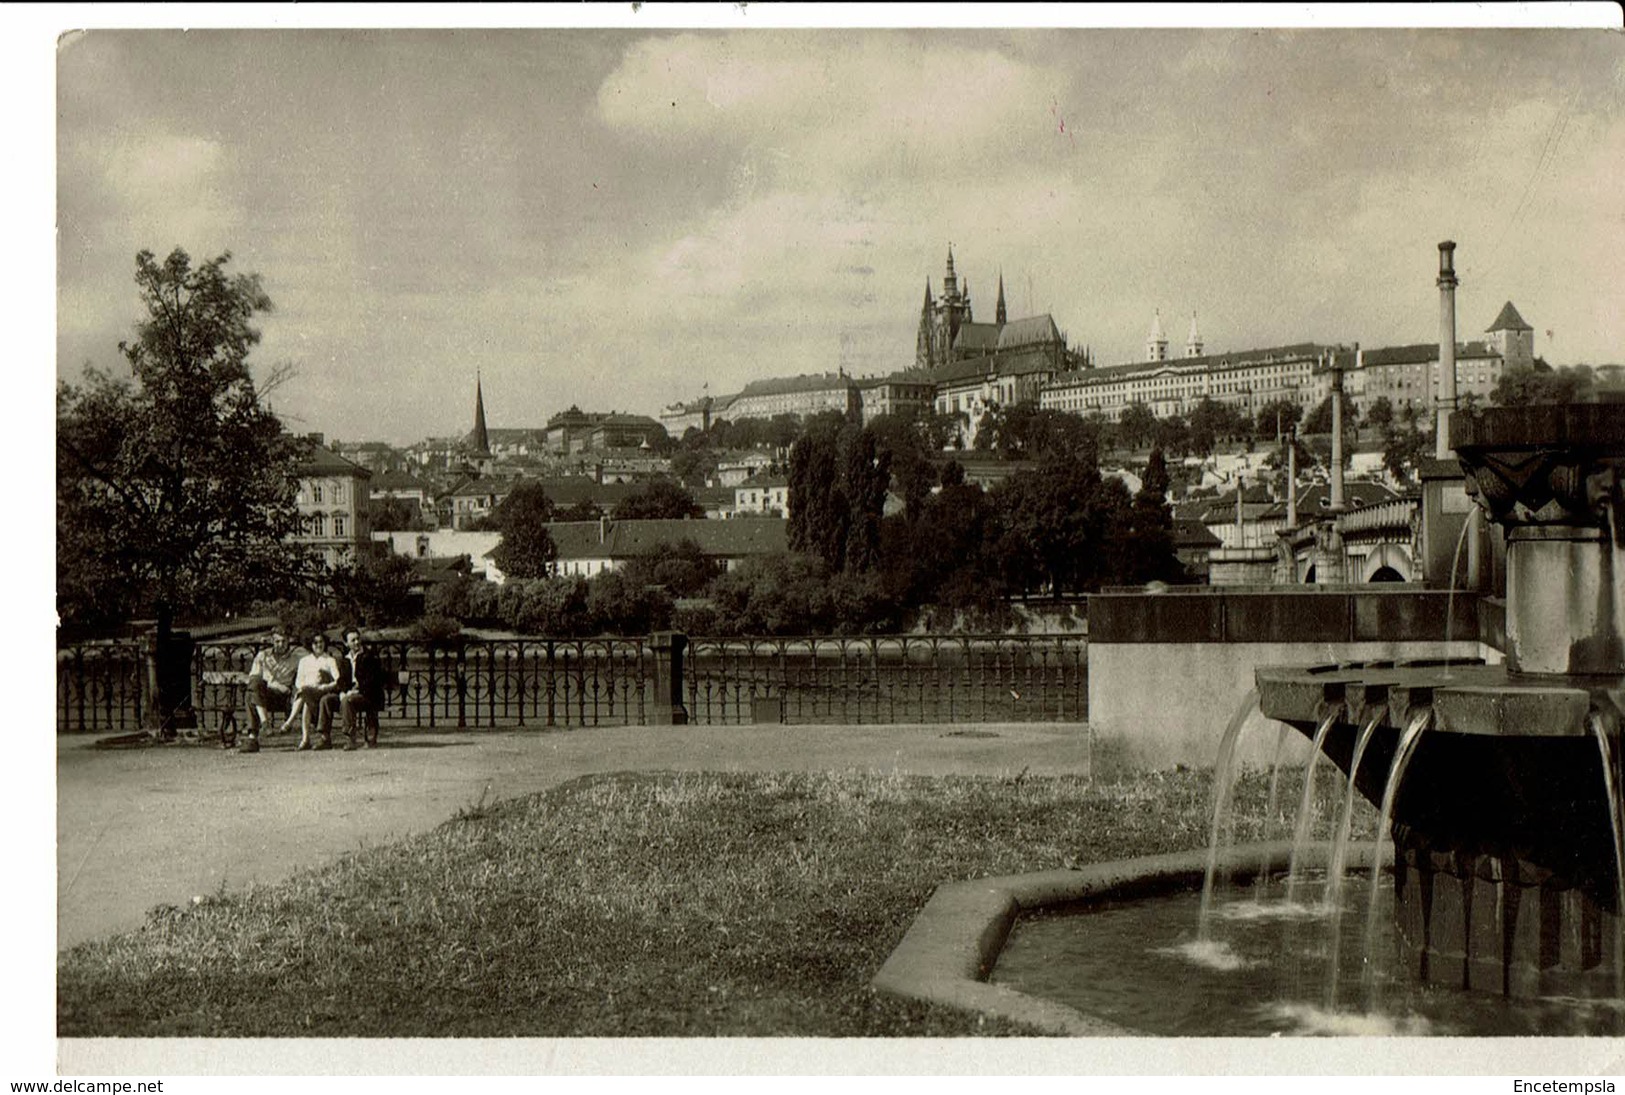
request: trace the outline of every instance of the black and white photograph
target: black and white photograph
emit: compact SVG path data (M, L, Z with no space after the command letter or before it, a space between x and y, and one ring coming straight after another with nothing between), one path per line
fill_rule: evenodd
M1619 1077L1625 1062L1625 40L1618 5L1302 6L849 6L634 4L460 9L63 5L27 45L46 73L44 136L16 147L20 172L48 175L34 324L56 368L20 401L24 479L52 446L55 543L13 578L55 627L54 733L25 710L13 830L39 849L39 924L12 942L44 979L26 1019L60 1077L851 1073Z

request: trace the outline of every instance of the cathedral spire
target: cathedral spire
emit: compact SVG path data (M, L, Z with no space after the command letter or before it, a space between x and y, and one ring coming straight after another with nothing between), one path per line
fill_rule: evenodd
M999 273L995 321L998 326L1003 327L1007 322L1007 311L1004 286L1001 269Z
M929 278L927 278L917 339L916 358L916 367L929 368L936 364L934 356L935 306L931 292Z
M483 395L480 374L477 369L476 386L476 401L473 430L470 436L470 444L475 452L484 454L490 452L485 412L483 404Z

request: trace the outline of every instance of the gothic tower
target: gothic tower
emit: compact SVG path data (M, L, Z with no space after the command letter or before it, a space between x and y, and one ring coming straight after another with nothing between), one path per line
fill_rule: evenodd
M480 375L477 370L476 389L476 402L474 418L474 426L469 438L469 444L475 453L488 454L490 450Z
M999 274L995 321L996 325L1002 328L1007 322L1007 311L1004 287L1001 270Z
M928 368L936 364L935 345L935 305L927 278L917 338L916 359L916 366L920 368Z
M950 244L947 257L943 296L936 309L935 351L937 362L945 362L950 358L961 324L973 321L968 293L962 291L955 271L952 249Z

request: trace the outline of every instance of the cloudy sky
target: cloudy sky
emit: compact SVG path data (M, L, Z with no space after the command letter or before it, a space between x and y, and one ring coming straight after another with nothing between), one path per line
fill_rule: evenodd
M643 412L764 377L831 370L878 374L909 365L926 279L939 293L949 243L982 318L990 318L1001 271L1012 316L1045 311L1102 365L1139 359L1154 309L1179 345L1195 312L1210 351L1310 340L1382 345L1437 337L1436 242L1457 240L1462 337L1476 337L1509 298L1537 330L1537 350L1555 363L1625 360L1620 286L1625 283L1625 37L1589 30L823 30L93 31L64 38L57 49L58 373L71 380L88 363L118 369L117 344L135 320L134 253L182 246L197 259L230 250L239 269L260 273L276 305L255 360L298 371L272 400L294 429L399 443L468 429L478 370L492 426L536 426L567 405Z

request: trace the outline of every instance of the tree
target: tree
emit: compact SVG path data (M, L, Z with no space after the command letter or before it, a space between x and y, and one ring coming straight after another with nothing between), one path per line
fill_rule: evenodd
M176 616L199 618L279 595L316 580L315 562L288 540L301 523L296 503L299 449L261 399L247 360L261 334L252 321L273 307L257 275L228 274L229 252L196 266L179 247L161 263L145 249L136 256L136 282L145 314L132 340L118 345L132 372L133 385L92 368L81 386L60 384L57 403L58 605L64 624L103 624L150 612L157 617L161 653ZM286 376L272 373L268 389Z
M669 543L664 543L648 554L634 556L621 568L625 578L636 586L657 586L665 589L674 597L698 596L723 569L719 562L707 556L693 539L683 538Z
M534 481L521 480L513 486L491 516L492 522L503 536L490 556L507 577L520 579L541 578L548 574L558 551L546 527L554 516L554 506L541 484Z
M369 521L371 528L376 531L418 531L426 527L418 507L404 499L395 497L383 497L372 499Z
M1184 573L1174 549L1172 512L1166 498L1170 479L1161 449L1152 449L1140 490L1134 496L1127 525L1119 531L1121 567L1120 578L1137 584L1176 580Z
M1158 418L1145 403L1134 402L1125 406L1119 416L1117 424L1118 436L1123 445L1131 449L1141 448L1154 443L1157 434Z
M1274 438L1285 435L1299 424L1302 412L1298 402L1288 399L1276 399L1265 403L1258 411L1255 421L1255 436L1261 438Z
M1364 417L1367 424L1386 433L1395 423L1395 414L1391 400L1386 396L1381 396L1374 401L1367 410Z
M1310 413L1303 423L1302 432L1307 435L1332 433L1332 397L1327 395ZM1345 395L1341 401L1341 415L1344 434L1347 436L1358 421L1358 414L1351 399Z
M681 484L667 476L658 476L631 492L612 508L611 517L616 520L704 518L704 510Z
M411 558L393 553L363 555L336 568L329 580L333 601L348 618L370 625L389 625L407 622L418 614L419 604L410 590L416 580L416 571Z
M1500 406L1585 402L1593 397L1595 389L1594 373L1586 366L1565 367L1553 371L1548 367L1543 369L1537 364L1534 368L1505 371L1490 394L1490 402Z
M878 443L873 431L841 420L815 415L790 452L788 541L792 550L818 556L831 571L870 568L878 559L881 518L890 477L891 453Z
M603 514L601 509L594 503L587 499L581 499L569 506L555 510L553 520L559 522L574 522L597 521Z

